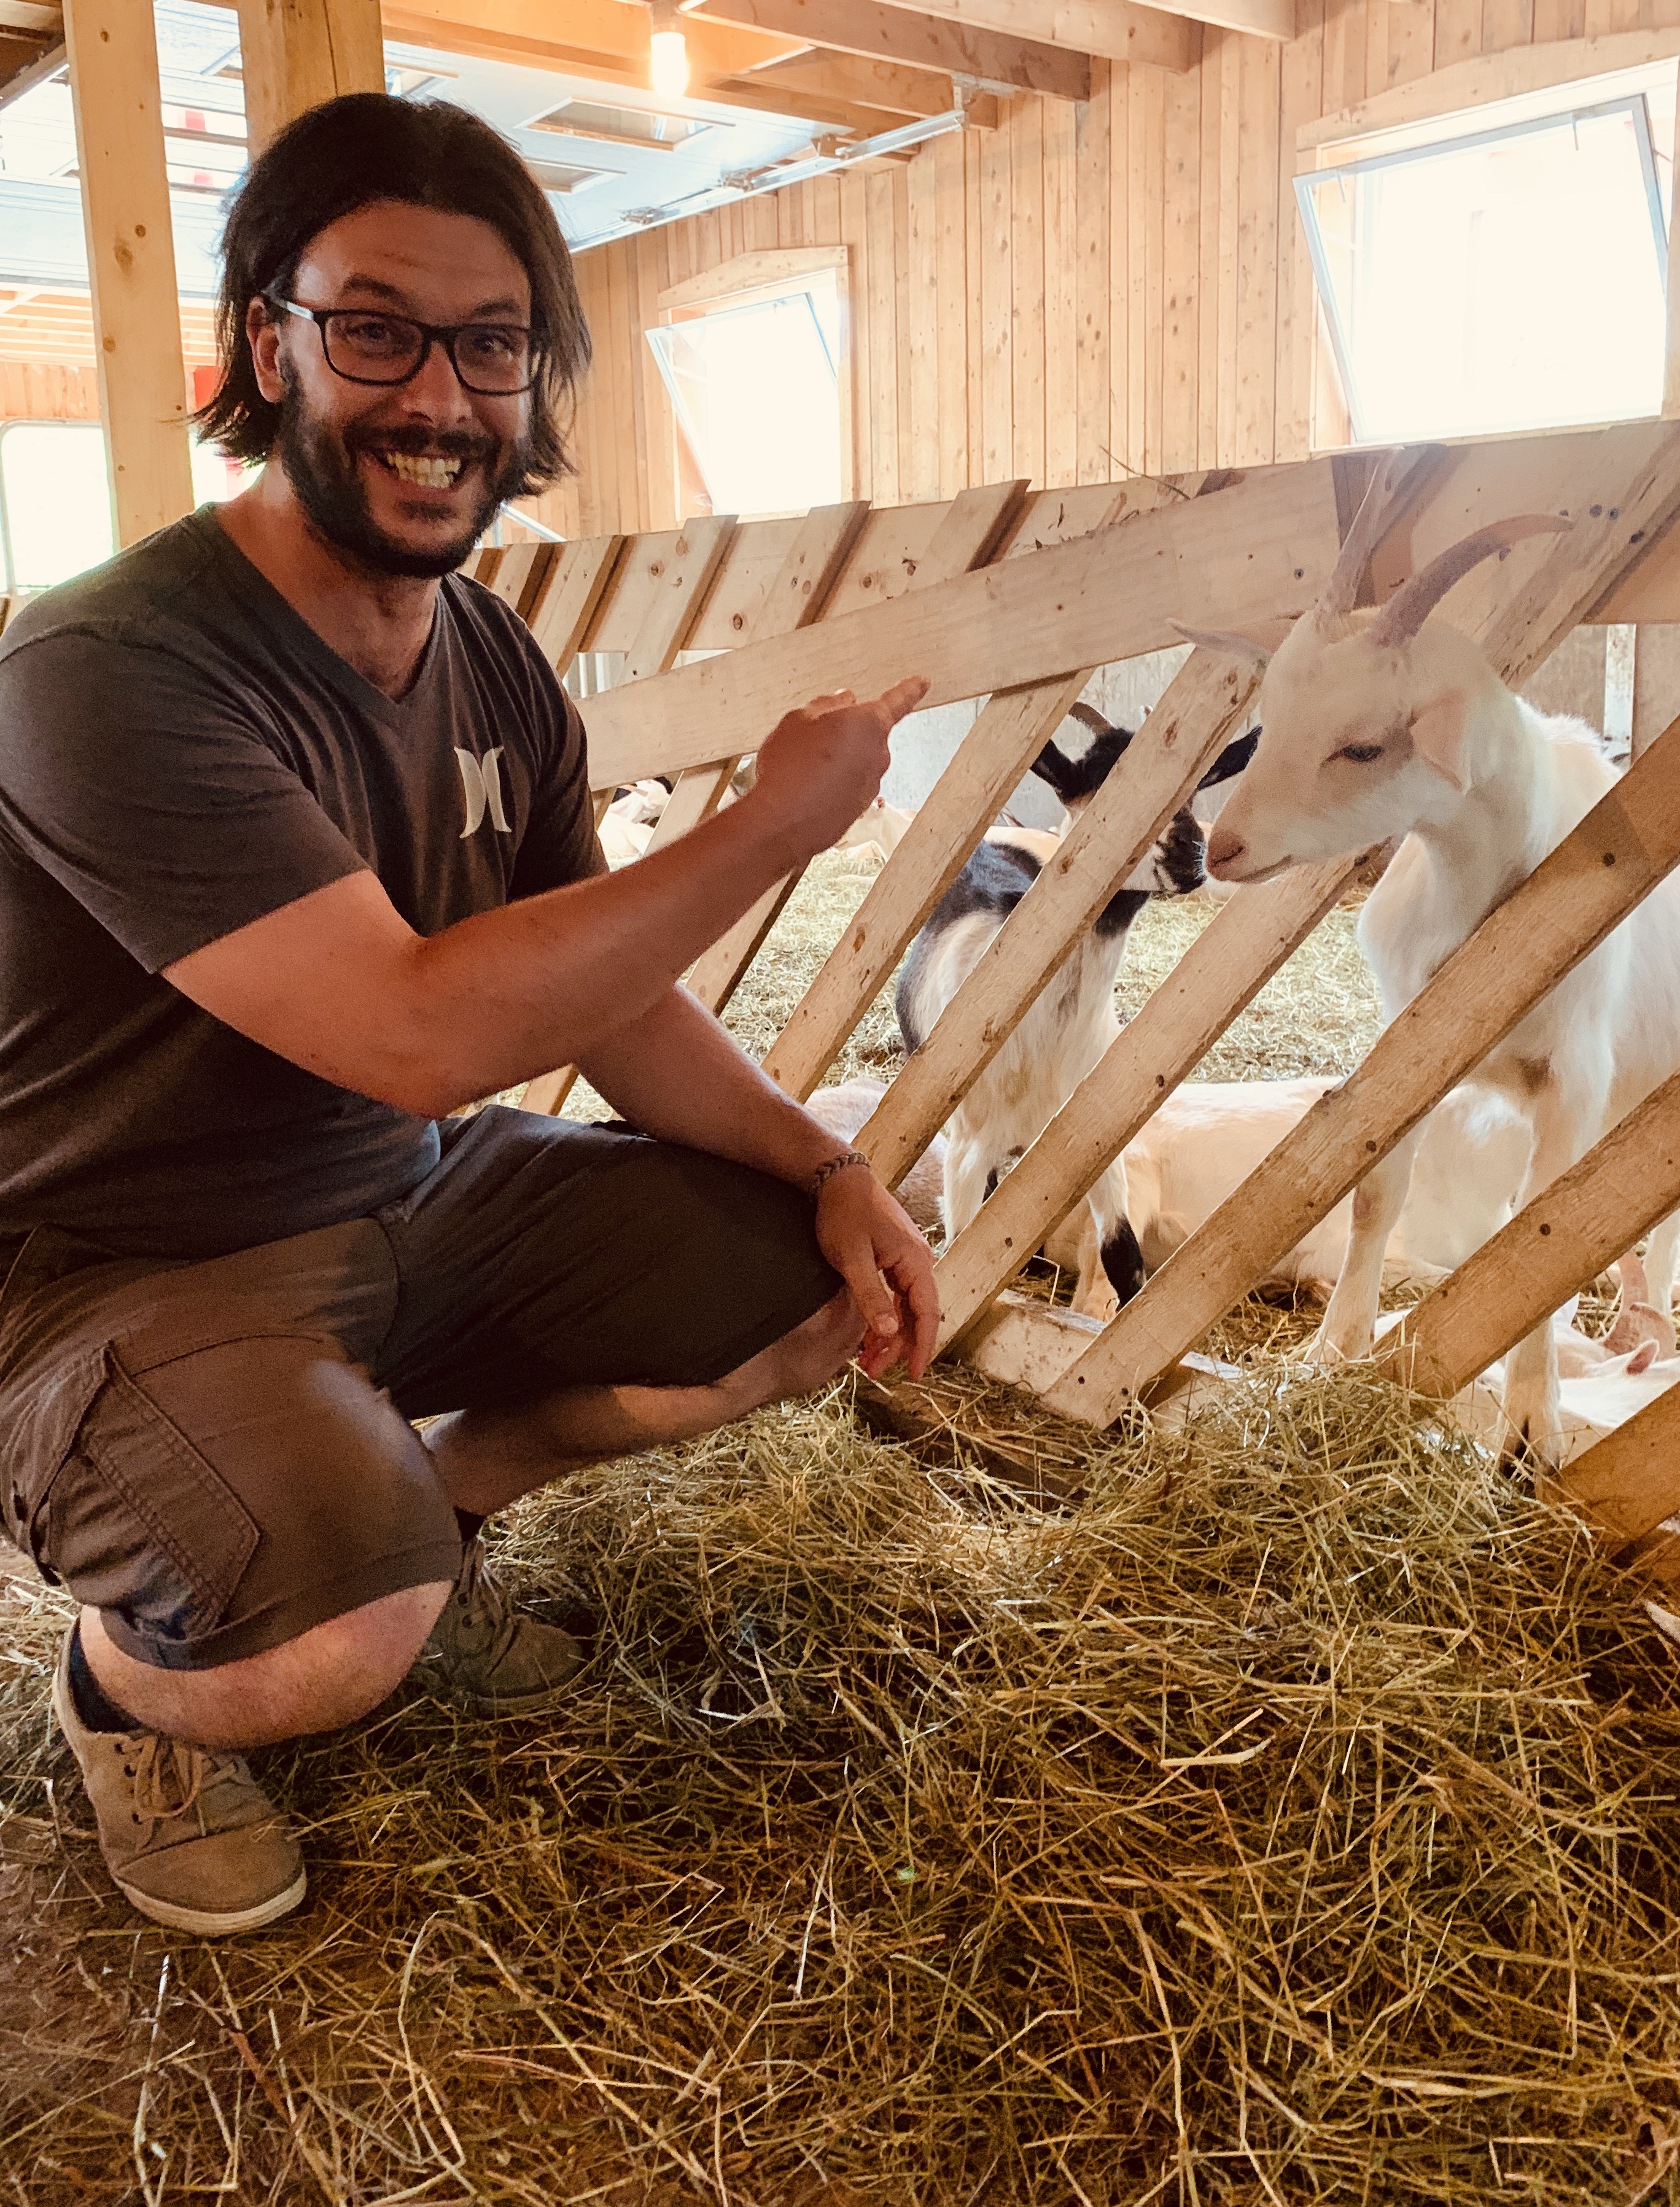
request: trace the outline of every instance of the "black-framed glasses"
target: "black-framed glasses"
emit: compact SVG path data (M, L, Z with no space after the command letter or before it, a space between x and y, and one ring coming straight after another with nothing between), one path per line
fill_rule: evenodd
M328 368L343 379L363 385L396 386L410 380L423 368L434 343L443 347L463 387L475 395L511 397L529 390L536 380L541 357L529 326L477 321L450 326L432 325L380 310L363 308L314 309L278 296L271 296L267 303L318 326Z

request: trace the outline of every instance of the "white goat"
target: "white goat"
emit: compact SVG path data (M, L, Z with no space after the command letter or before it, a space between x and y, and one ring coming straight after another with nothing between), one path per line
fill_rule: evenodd
M1578 823L1617 778L1586 723L1542 715L1509 691L1475 644L1430 614L1444 593L1473 565L1558 521L1537 516L1486 528L1435 559L1367 622L1353 618L1354 595L1378 529L1373 487L1324 596L1271 655L1247 638L1198 635L1193 640L1262 663L1261 739L1209 843L1209 870L1233 883L1261 882L1292 865L1366 849L1394 835L1406 839L1365 906L1358 933L1390 1021L1480 923ZM1531 1127L1531 1150L1519 1201L1526 1204L1680 1064L1680 880L1666 881L1538 1005L1468 1077L1500 1092ZM1316 1344L1327 1361L1369 1354L1387 1241L1405 1197L1418 1137L1414 1129L1356 1190L1348 1248ZM1541 1460L1556 1463L1562 1443L1552 1329L1542 1323L1507 1360L1504 1408L1512 1429ZM1676 1247L1672 1221L1653 1235L1650 1263L1658 1307L1667 1313Z
M1119 1033L1113 995L1131 923L1152 893L1186 894L1203 879L1201 829L1187 809L1176 814L1140 866L1116 891L949 1121L942 1205L948 1241L968 1226L1000 1176L1037 1138ZM895 1008L907 1050L918 1047L1042 870L1043 857L1059 840L1009 826L997 829L977 849L915 940L897 986ZM1125 1166L1117 1159L1087 1197L1094 1229L1082 1247L1073 1307L1103 1320L1142 1286L1145 1270L1127 1214ZM1132 740L1132 732L1111 727L1089 708L1075 708L1074 716L1094 731L1094 743L1076 760L1050 743L1033 766L1073 814L1083 809ZM1207 779L1239 770L1253 749L1247 739L1230 747Z

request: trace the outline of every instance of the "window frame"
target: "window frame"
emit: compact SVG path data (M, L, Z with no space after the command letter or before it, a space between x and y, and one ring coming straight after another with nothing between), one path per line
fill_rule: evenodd
M1362 176L1610 116L1627 114L1633 122L1660 283L1665 300L1670 297L1670 241L1656 168L1647 98L1643 91L1630 90L1594 101L1569 100L1542 114L1460 133L1446 131L1423 142L1300 170L1293 179L1298 213L1306 238L1323 332L1330 352L1354 445L1391 441L1374 434L1360 419L1359 395L1340 306L1312 198L1324 184ZM1449 123L1456 111L1468 116L1475 111L1448 111L1439 120ZM1371 137L1394 134L1372 131L1362 135ZM1523 434L1533 434L1532 425L1523 425ZM1560 95L1574 88L1559 85Z
M858 434L853 320L850 280L851 248L842 246L767 248L736 255L706 272L659 291L655 327L703 319L707 314L809 292L813 277L833 276L839 309L840 337L835 367L840 424L840 498L843 503L856 497ZM673 476L679 491L678 522L691 513L711 511L702 470L684 431L653 348L649 343L643 352L651 389L657 390L673 455Z

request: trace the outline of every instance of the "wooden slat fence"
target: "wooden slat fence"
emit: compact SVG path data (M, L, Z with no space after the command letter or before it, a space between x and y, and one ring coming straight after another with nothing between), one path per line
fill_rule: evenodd
M1366 455L1277 468L1037 494L1013 482L936 505L877 511L853 505L767 523L708 518L677 532L486 553L481 572L523 615L562 671L579 651L624 653L625 680L589 702L591 781L601 796L643 772L677 775L660 841L708 816L756 736L810 694L845 685L865 693L909 671L930 677L932 702L986 696L989 702L765 1059L773 1078L801 1098L820 1084L915 933L1096 667L1178 641L1175 625L1235 628L1300 612L1324 587L1370 470ZM1569 840L1487 921L1341 1087L1330 1092L1105 1330L1007 1295L1019 1269L1342 894L1358 862L1333 860L1234 895L940 1263L944 1348L1034 1380L1054 1409L1099 1426L1152 1385L1680 858L1680 724L1676 724ZM1371 569L1378 597L1458 535L1516 512L1558 512L1572 527L1472 571L1444 608L1517 686L1578 622L1680 609L1680 430L1658 423L1444 451L1397 487ZM902 1178L1225 741L1244 727L1256 685L1248 673L1193 651L1102 791L891 1088L858 1141L889 1182ZM1477 1369L1578 1284L1676 1201L1680 1172L1667 1157L1644 1194L1627 1192L1628 1141L1668 1131L1677 1108L1667 1090L1621 1138L1614 1135L1420 1307L1388 1358L1444 1391L1468 1376L1449 1350L1452 1312L1498 1282L1497 1320L1477 1328ZM691 984L716 1008L740 981L794 884L790 880L699 962ZM1640 1466L1641 1500L1619 1517L1593 1479L1594 1522L1645 1532L1680 1502L1680 1467L1653 1502L1653 1449L1631 1438L1622 1457ZM1584 1223L1526 1272L1510 1259L1549 1233L1538 1207ZM554 1075L528 1091L529 1104L557 1109L570 1078Z

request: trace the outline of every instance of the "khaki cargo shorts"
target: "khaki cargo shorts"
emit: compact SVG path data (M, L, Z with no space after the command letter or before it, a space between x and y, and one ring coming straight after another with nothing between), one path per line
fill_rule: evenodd
M817 1311L840 1284L816 1247L809 1197L750 1169L625 1131L586 1127L497 1107L442 1127L442 1161L406 1199L374 1214L205 1262L159 1264L43 1226L18 1248L0 1294L0 1502L9 1537L102 1617L113 1641L137 1660L170 1669L207 1668L254 1654L392 1591L456 1576L461 1545L449 1498L410 1420L459 1409L513 1407L576 1384L701 1385L720 1379Z

